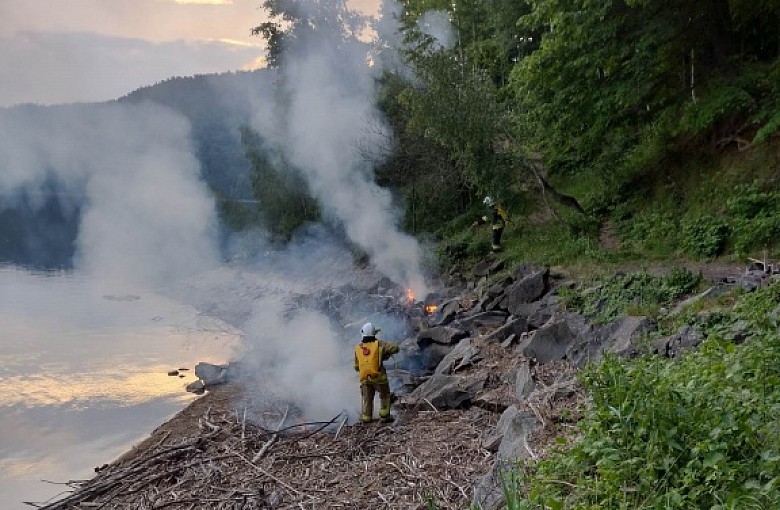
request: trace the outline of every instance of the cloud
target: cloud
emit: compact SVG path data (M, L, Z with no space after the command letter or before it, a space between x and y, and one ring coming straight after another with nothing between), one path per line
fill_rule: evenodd
M255 60L261 51L260 47L220 41L154 43L138 39L119 38L87 33L36 33L28 32L12 38L0 39L0 68L14 71L0 73L0 107L29 102L44 104L96 101L115 99L140 87L158 82L173 76L186 76L242 69Z

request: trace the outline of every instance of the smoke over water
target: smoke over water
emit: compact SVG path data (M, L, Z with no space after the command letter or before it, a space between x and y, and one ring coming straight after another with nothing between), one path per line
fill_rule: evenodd
M359 390L352 364L352 347L359 338L320 312L294 309L293 294L314 293L322 288L350 282L352 254L327 228L307 227L285 251L262 243L263 236L236 238L234 245L252 256L220 262L215 203L201 179L186 119L159 105L101 104L42 108L22 107L0 111L0 209L21 204L42 208L52 188L63 207L80 210L74 267L122 293L138 287L172 296L243 330L245 347L242 353L249 388L256 388L255 394L271 393L300 407L303 415L312 419L330 418L346 408L353 417L359 408ZM343 26L321 22L315 31L297 33L286 49L274 94L256 94L253 126L267 143L303 174L329 225L343 229L350 241L365 251L378 271L424 298L426 291L421 262L424 254L416 241L398 229L399 212L393 204L390 192L375 184L372 164L363 154L380 152L392 135L374 105L378 69L369 65L369 46L353 37L344 37ZM372 317L394 342L392 318Z
M190 144L188 123L179 116L158 106L131 107L113 104L100 105L35 108L21 107L0 112L0 198L7 207L24 201L31 207L41 207L52 187L59 202L81 210L75 261L76 268L104 280L122 280L126 284L161 287L174 280L204 271L219 263L216 242L216 210L206 187L199 179L199 166Z

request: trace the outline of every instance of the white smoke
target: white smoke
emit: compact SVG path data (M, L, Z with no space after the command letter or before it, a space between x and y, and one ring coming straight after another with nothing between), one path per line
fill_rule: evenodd
M426 11L418 20L417 27L422 33L432 38L440 48L449 49L454 47L457 41L457 37L448 12L439 10Z
M251 379L260 385L259 391L267 398L272 395L279 399L293 402L303 410L306 416L316 419L329 418L346 409L348 415L354 415L359 403L359 387L356 376L350 366L352 350L339 331L333 330L327 317L314 311L299 310L290 316L286 315L284 306L275 299L256 300L252 316L243 327L247 335L251 338L250 351L243 356Z
M375 184L372 165L360 152L379 153L391 137L389 130L375 106L377 69L369 65L369 45L353 37L344 37L344 26L322 22L313 30L304 29L293 33L285 47L279 81L278 102L273 116L268 116L266 107L255 119L254 128L265 138L276 146L290 163L300 169L327 217L342 224L348 237L369 255L376 267L393 280L409 287L422 297L426 290L421 266L422 252L415 239L401 232L398 227L399 214L393 203L390 192ZM337 8L339 2L319 3L312 1L308 7L322 9ZM339 18L330 11L330 19Z
M89 107L15 108L0 112L0 199L10 207L22 200L39 208L53 186L60 202L81 209L75 265L78 269L102 279L157 287L215 266L218 262L216 243L216 215L213 201L199 177L199 167L189 140L189 124L181 117L159 106L132 107L106 103Z
M256 370L257 381L273 381L292 400L305 407L306 416L317 419L360 406L359 384L352 368L352 345L359 340L346 335L323 314L302 310L288 316L290 292L316 292L328 276L339 283L352 261L350 251L329 245L327 252L310 230L288 251L236 244L248 258L223 266L218 261L215 206L199 174L186 120L159 105L128 106L110 104L81 107L17 108L0 112L0 206L23 200L33 203L53 181L62 201L81 209L77 248L76 269L112 281L120 280L161 289L222 318L245 331L247 351L244 361ZM398 229L399 213L389 192L375 184L372 165L363 155L366 151L379 153L392 135L374 105L378 68L369 65L369 45L343 34L342 27L322 22L313 32L301 32L287 47L274 101L259 93L254 126L261 136L303 173L327 220L342 226L349 239L365 251L379 271L423 297L426 291L421 265L422 251L415 240Z

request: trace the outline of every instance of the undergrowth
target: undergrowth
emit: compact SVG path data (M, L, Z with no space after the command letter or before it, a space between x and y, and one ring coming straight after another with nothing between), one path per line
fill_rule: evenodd
M644 270L637 272L615 274L606 281L584 289L561 291L565 306L570 310L585 316L593 323L607 323L623 315L657 315L659 309L668 305L697 288L701 281L701 276L694 274L687 269L676 267L664 275L658 276L653 275Z
M721 312L719 320L708 325L704 344L675 363L653 355L631 360L608 357L601 365L588 367L580 377L593 402L585 419L580 423L581 437L570 447L563 447L546 459L513 474L520 480L515 489L507 491L509 509L771 509L780 508L780 308L780 282L741 296L733 308ZM746 321L750 335L741 345L734 345L733 325L738 321Z

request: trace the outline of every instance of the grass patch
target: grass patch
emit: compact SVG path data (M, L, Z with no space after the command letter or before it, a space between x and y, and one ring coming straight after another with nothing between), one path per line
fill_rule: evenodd
M648 315L656 318L661 307L668 306L683 296L689 294L701 284L701 277L692 273L686 269L677 267L672 269L667 275L653 276L645 270L629 273L620 273L613 275L604 281L596 281L582 288L562 291L565 307L586 317L593 323L608 323L623 315Z

